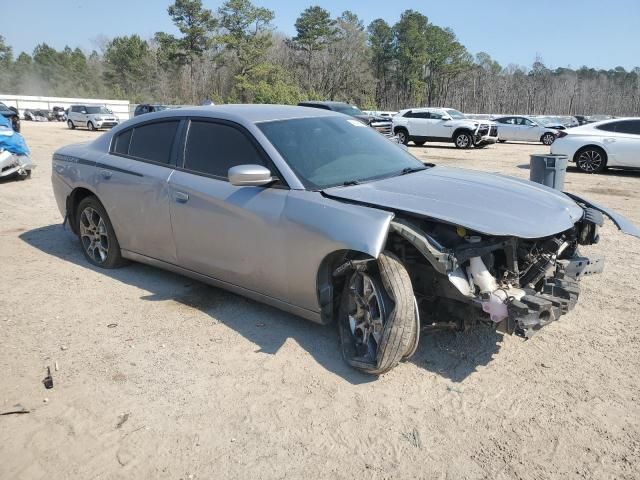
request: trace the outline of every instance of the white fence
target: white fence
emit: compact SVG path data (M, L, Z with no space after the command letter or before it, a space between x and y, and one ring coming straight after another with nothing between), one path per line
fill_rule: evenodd
M56 97L14 95L7 95L0 93L0 101L10 107L16 107L19 111L22 118L26 109L42 109L51 110L55 106L66 108L75 104L105 106L118 116L121 122L130 118L129 101L125 100L96 99L80 98Z

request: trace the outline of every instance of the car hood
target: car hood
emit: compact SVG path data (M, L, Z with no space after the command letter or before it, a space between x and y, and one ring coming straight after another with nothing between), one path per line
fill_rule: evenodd
M402 211L436 219L482 233L497 236L514 236L522 238L538 238L552 235L571 228L583 215L583 209L573 200L564 194L548 187L528 181L506 176L456 168L435 166L426 170L358 185L325 189L323 193L329 197L397 211Z

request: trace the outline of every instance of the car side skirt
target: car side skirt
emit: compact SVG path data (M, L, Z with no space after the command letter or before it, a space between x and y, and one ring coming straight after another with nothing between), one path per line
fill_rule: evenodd
M173 272L231 292L274 307L292 314L299 316L315 323L323 324L320 312L315 312L277 299L224 281L160 260L127 250L122 249L121 253L123 258Z

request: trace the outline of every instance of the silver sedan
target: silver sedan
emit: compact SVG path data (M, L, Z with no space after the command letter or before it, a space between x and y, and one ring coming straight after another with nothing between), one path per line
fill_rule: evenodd
M259 105L238 105L172 110L135 117L89 143L63 147L54 154L52 181L58 208L78 237L88 263L111 269L129 259L177 272L277 307L322 324L337 322L343 356L354 367L374 375L385 372L415 352L421 332L435 328L462 329L477 322L526 337L570 310L578 299L580 277L602 270L603 260L583 258L577 247L597 242L603 213L627 233L638 235L638 230L624 218L587 200L514 178L423 164L402 148L350 116L312 108Z

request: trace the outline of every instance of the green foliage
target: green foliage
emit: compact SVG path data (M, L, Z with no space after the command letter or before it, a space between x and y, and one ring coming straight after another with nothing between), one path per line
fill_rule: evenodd
M149 84L148 72L151 57L148 43L136 35L114 38L107 46L104 56L104 63L105 69L104 78L108 85L112 87L114 91L134 100L141 99L146 91Z

